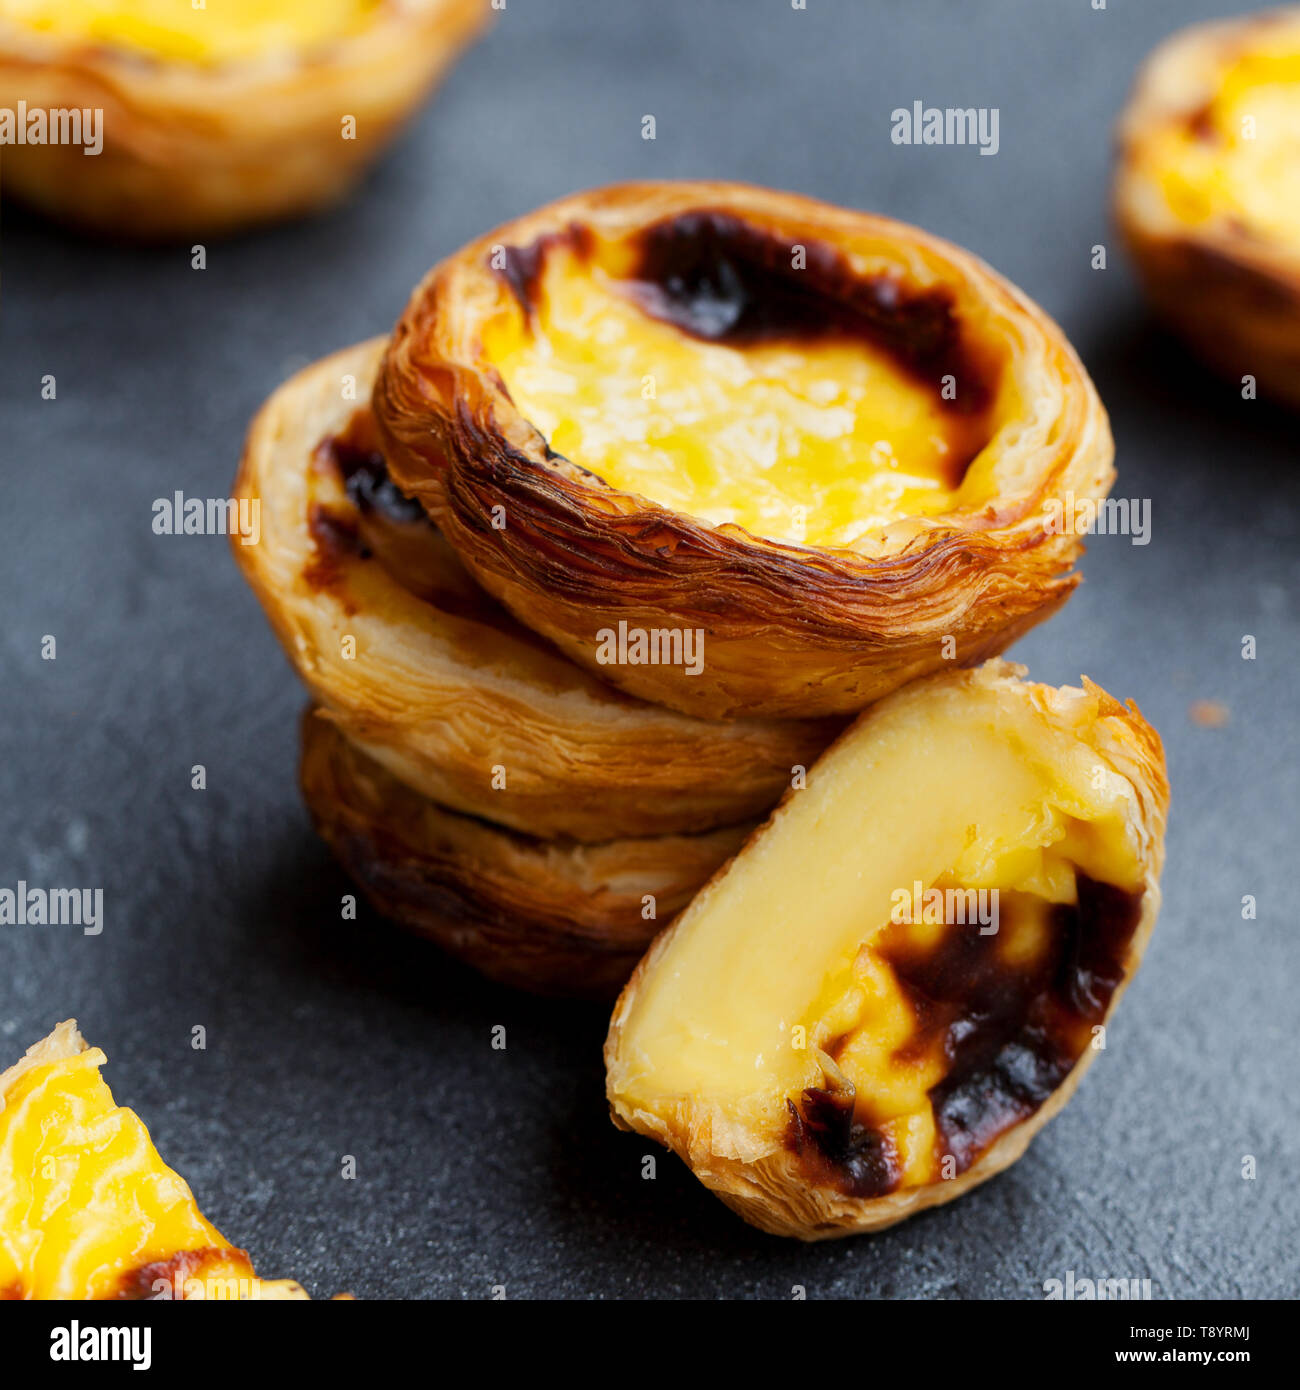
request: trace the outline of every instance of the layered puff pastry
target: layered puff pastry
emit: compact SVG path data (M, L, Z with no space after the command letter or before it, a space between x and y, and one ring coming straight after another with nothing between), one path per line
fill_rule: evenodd
M1153 305L1213 366L1237 380L1252 376L1261 390L1292 405L1300 405L1300 7L1188 28L1164 42L1144 65L1120 125L1115 201L1118 220Z
M416 290L396 328L374 390L374 412L393 479L422 503L480 584L573 659L631 694L704 717L837 715L856 711L917 675L993 655L1056 609L1074 588L1081 536L1058 521L1070 501L1102 498L1113 479L1109 422L1090 380L1059 328L1035 305L969 253L902 223L756 187L708 182L630 184L571 196L487 234L435 267ZM691 670L684 656L693 642L703 661Z
M297 1282L259 1280L246 1252L232 1246L201 1213L187 1184L163 1163L142 1121L129 1109L117 1106L100 1073L106 1055L84 1043L74 1020L66 1020L0 1075L0 1300L225 1299L305 1300L309 1296Z
M217 234L314 210L341 198L387 145L441 74L490 18L489 0L214 0L200 7L183 0L0 0L0 108L9 108L24 130L3 148L3 192L86 230L152 241ZM63 121L63 143L52 143L53 120ZM81 138L68 144L74 118ZM102 148L90 155L93 129Z
M960 1195L1013 1163L1068 1098L1105 1042L1106 1024L1145 951L1158 912L1168 790L1160 740L1134 706L1125 707L1088 681L1081 690L1028 684L1019 668L993 663L920 681L874 706L830 749L749 843L656 941L627 984L614 1012L606 1046L607 1090L615 1122L673 1148L704 1183L746 1220L769 1232L814 1240L882 1228Z
M448 810L408 789L329 721L310 709L303 719L300 779L304 797L318 832L375 909L404 928L424 936L498 982L535 993L612 1000L657 932L741 845L753 824L722 828L702 834L629 838L598 844L538 839Z
M706 831L762 816L838 730L828 721L739 720L715 724L643 703L607 685L560 655L479 590L422 510L392 486L365 406L384 344L378 340L332 355L300 373L274 393L251 424L234 494L241 504L260 508L260 536L254 545L232 534L232 548L293 664L328 718L400 781L450 810L484 818L528 835L595 842Z

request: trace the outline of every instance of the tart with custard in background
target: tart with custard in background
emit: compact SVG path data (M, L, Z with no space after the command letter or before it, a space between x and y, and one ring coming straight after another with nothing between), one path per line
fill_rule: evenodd
M4 148L3 193L89 231L150 241L218 234L315 210L343 197L418 107L433 85L490 17L489 0L212 0L198 8L186 0L0 0L0 108L102 113L100 152L88 156L81 144L13 143Z
M1117 218L1153 306L1211 365L1235 380L1253 376L1263 392L1300 407L1300 8L1293 7L1184 29L1162 43L1144 65L1120 124L1115 196Z

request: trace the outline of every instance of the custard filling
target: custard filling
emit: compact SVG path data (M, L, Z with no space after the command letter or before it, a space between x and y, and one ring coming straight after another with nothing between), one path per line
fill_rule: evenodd
M550 449L620 490L714 525L733 524L766 539L813 546L845 546L901 517L935 516L978 494L972 465L993 432L993 410L970 402L989 393L970 364L934 362L919 370L875 335L856 333L835 322L835 306L804 290L787 247L774 250L782 272L765 269L761 287L747 287L726 255L691 284L689 304L679 275L664 285L647 281L631 246L587 237L542 246L540 268L527 287L527 303L509 302L483 326L482 347L520 412L544 436ZM774 294L786 321L773 326L755 297ZM761 321L757 333L745 330L745 314ZM881 285L883 303L899 292L894 285Z
M713 1151L752 1162L756 1134L796 1151L812 1177L862 1197L923 1185L964 1172L1007 1130L1039 1108L1090 1045L1125 969L1143 878L1131 823L1134 788L1074 735L1047 723L1024 699L994 687L936 686L878 715L831 750L768 827L696 901L634 995L612 1071L621 1106L666 1117L692 1102L710 1111Z
M1151 152L1166 202L1179 220L1193 227L1228 220L1247 233L1300 251L1300 53L1258 51L1241 56L1224 71L1215 95L1190 123L1161 132Z
M205 65L285 51L301 51L353 35L366 27L385 0L208 0L199 8L187 0L0 0L0 17L47 36L72 42L89 42L129 49L153 57Z
M201 1268L204 1286L235 1297L284 1297L271 1285L259 1285L244 1252L233 1248L199 1210L188 1185L162 1161L143 1123L131 1110L117 1106L98 1069L107 1059L99 1048L89 1048L69 1056L11 1069L0 1080L0 1299L90 1299L204 1296L185 1276Z

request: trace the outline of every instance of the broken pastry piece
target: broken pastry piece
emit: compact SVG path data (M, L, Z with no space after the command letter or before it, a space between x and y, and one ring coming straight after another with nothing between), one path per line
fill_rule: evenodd
M117 1106L100 1073L106 1055L85 1043L72 1019L61 1023L0 1076L0 1300L221 1299L303 1300L309 1296L297 1282L259 1280L245 1251L234 1247L203 1217L187 1184L162 1161L143 1123L131 1110Z
M654 936L743 843L753 823L701 833L620 839L598 844L538 839L448 810L408 789L316 710L308 710L303 719L300 781L317 830L376 910L408 930L427 937L496 981L537 993L612 999Z
M770 1232L813 1240L879 1229L961 1194L1019 1159L1035 1133L1064 1105L1104 1042L1107 1021L1142 957L1157 915L1168 789L1160 740L1141 715L1092 684L1058 689L1024 682L1018 668L995 662L915 684L867 711L810 771L807 788L791 792L769 821L650 949L617 1002L606 1045L607 1091L615 1122L673 1148L704 1183L748 1221Z
M490 18L489 0L212 0L1 0L0 5L0 105L25 123L4 142L4 194L88 230L148 241L223 234L246 226L313 211L342 197L396 135L440 76Z
M1059 328L1033 303L968 252L903 223L757 187L714 182L625 184L572 196L488 233L436 267L415 290L382 362L373 403L392 478L421 501L474 577L527 624L603 679L634 695L707 718L852 714L918 675L994 655L1057 609L1075 587L1081 536L1052 524L1054 501L1103 498L1113 478L1110 426L1092 383Z
M251 424L234 494L250 522L257 507L257 542L231 532L232 550L300 677L337 726L405 785L455 812L481 817L531 836L596 842L707 831L761 817L842 726L842 721L740 719L725 723L706 722L629 697L566 659L478 588L418 503L402 495L388 476L366 401L384 346L379 339L334 354L305 369L274 392Z
M1115 198L1117 217L1153 305L1207 361L1234 380L1253 376L1261 390L1300 407L1300 8L1292 7L1184 29L1160 45L1144 66L1121 122Z

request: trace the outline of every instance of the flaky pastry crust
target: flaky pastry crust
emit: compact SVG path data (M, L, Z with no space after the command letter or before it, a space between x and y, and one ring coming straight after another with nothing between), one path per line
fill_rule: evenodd
M271 396L250 427L235 489L236 499L260 501L260 540L249 546L232 534L234 553L296 669L328 716L414 790L449 807L536 836L567 836L586 841L703 831L765 814L790 782L793 768L809 764L837 731L829 722L756 720L710 723L634 700L563 658L481 592L432 530L416 540L422 565L438 569L417 594L365 548L358 510L319 446L344 431L370 387L384 345L377 339L326 358L298 374ZM355 653L344 654L347 636L355 639Z
M392 140L438 79L490 18L489 0L384 0L363 29L296 54L204 64L150 56L101 44L65 41L0 18L0 107L102 109L104 148L91 157L74 145L10 145L3 150L3 192L60 220L97 233L152 242L230 233L248 226L310 213L343 197ZM355 131L345 139L343 121L355 120Z
M1292 406L1300 406L1300 260L1294 239L1287 245L1245 224L1228 210L1193 223L1180 213L1162 188L1162 143L1172 132L1195 131L1201 140L1215 139L1204 118L1232 62L1264 45L1300 55L1300 8L1292 7L1186 28L1161 43L1142 67L1118 127L1118 157L1114 187L1114 213L1152 304L1209 364L1232 379L1254 378L1262 391ZM1300 212L1297 208L1296 238L1300 240Z
M1001 1134L973 1164L952 1178L871 1197L852 1196L829 1182L812 1181L803 1160L780 1133L749 1131L705 1097L683 1094L670 1105L645 1110L629 1099L629 1081L636 1069L621 1053L623 1031L637 998L673 940L706 903L710 891L726 872L725 867L697 897L695 905L666 928L634 971L615 1006L606 1043L607 1093L615 1126L648 1135L677 1153L707 1187L752 1225L770 1233L814 1241L883 1229L927 1208L953 1200L1016 1162L1045 1124L1065 1106L1096 1054L1087 1046L1061 1083L1033 1113ZM974 671L937 676L903 690L864 713L843 738L887 714L891 704L916 698L929 683L954 682L1008 691L1029 702L1050 726L1077 735L1097 753L1098 766L1127 780L1135 793L1133 829L1141 857L1141 910L1129 940L1124 970L1100 1021L1107 1022L1141 962L1159 911L1169 789L1160 739L1133 704L1124 705L1085 677L1082 689L1023 683L1024 668L993 660ZM761 829L740 856L763 842ZM779 820L792 791L767 824Z
M790 717L853 712L917 675L994 654L1058 608L1079 580L1069 570L1082 549L1078 533L1054 531L1044 518L1049 499L1101 497L1111 484L1113 447L1106 415L1085 371L1059 329L1038 307L972 255L910 226L791 195L734 183L635 183L573 195L488 233L436 266L417 288L397 325L376 385L373 401L395 479L423 503L476 578L524 621L574 658L635 695L712 718L746 712ZM481 327L510 300L554 243L599 239L630 242L660 229L688 244L701 226L743 239L770 278L803 246L825 316L853 310L935 386L957 356L962 387L1016 401L983 449L997 495L940 516L901 518L842 549L762 539L732 524L714 525L608 486L577 459L559 457L515 405L481 343ZM647 630L703 630L705 670L695 678L667 665L598 664L599 633L622 622ZM748 306L762 319L765 281L757 281ZM812 280L795 280L775 294L803 294ZM712 279L725 282L736 266L724 264Z
M694 893L741 844L752 825L723 828L701 835L667 835L587 845L539 840L446 809L408 789L313 710L303 719L300 781L315 827L376 909L405 928L435 940L440 946L499 982L538 993L610 999L618 991L660 925L687 904Z

